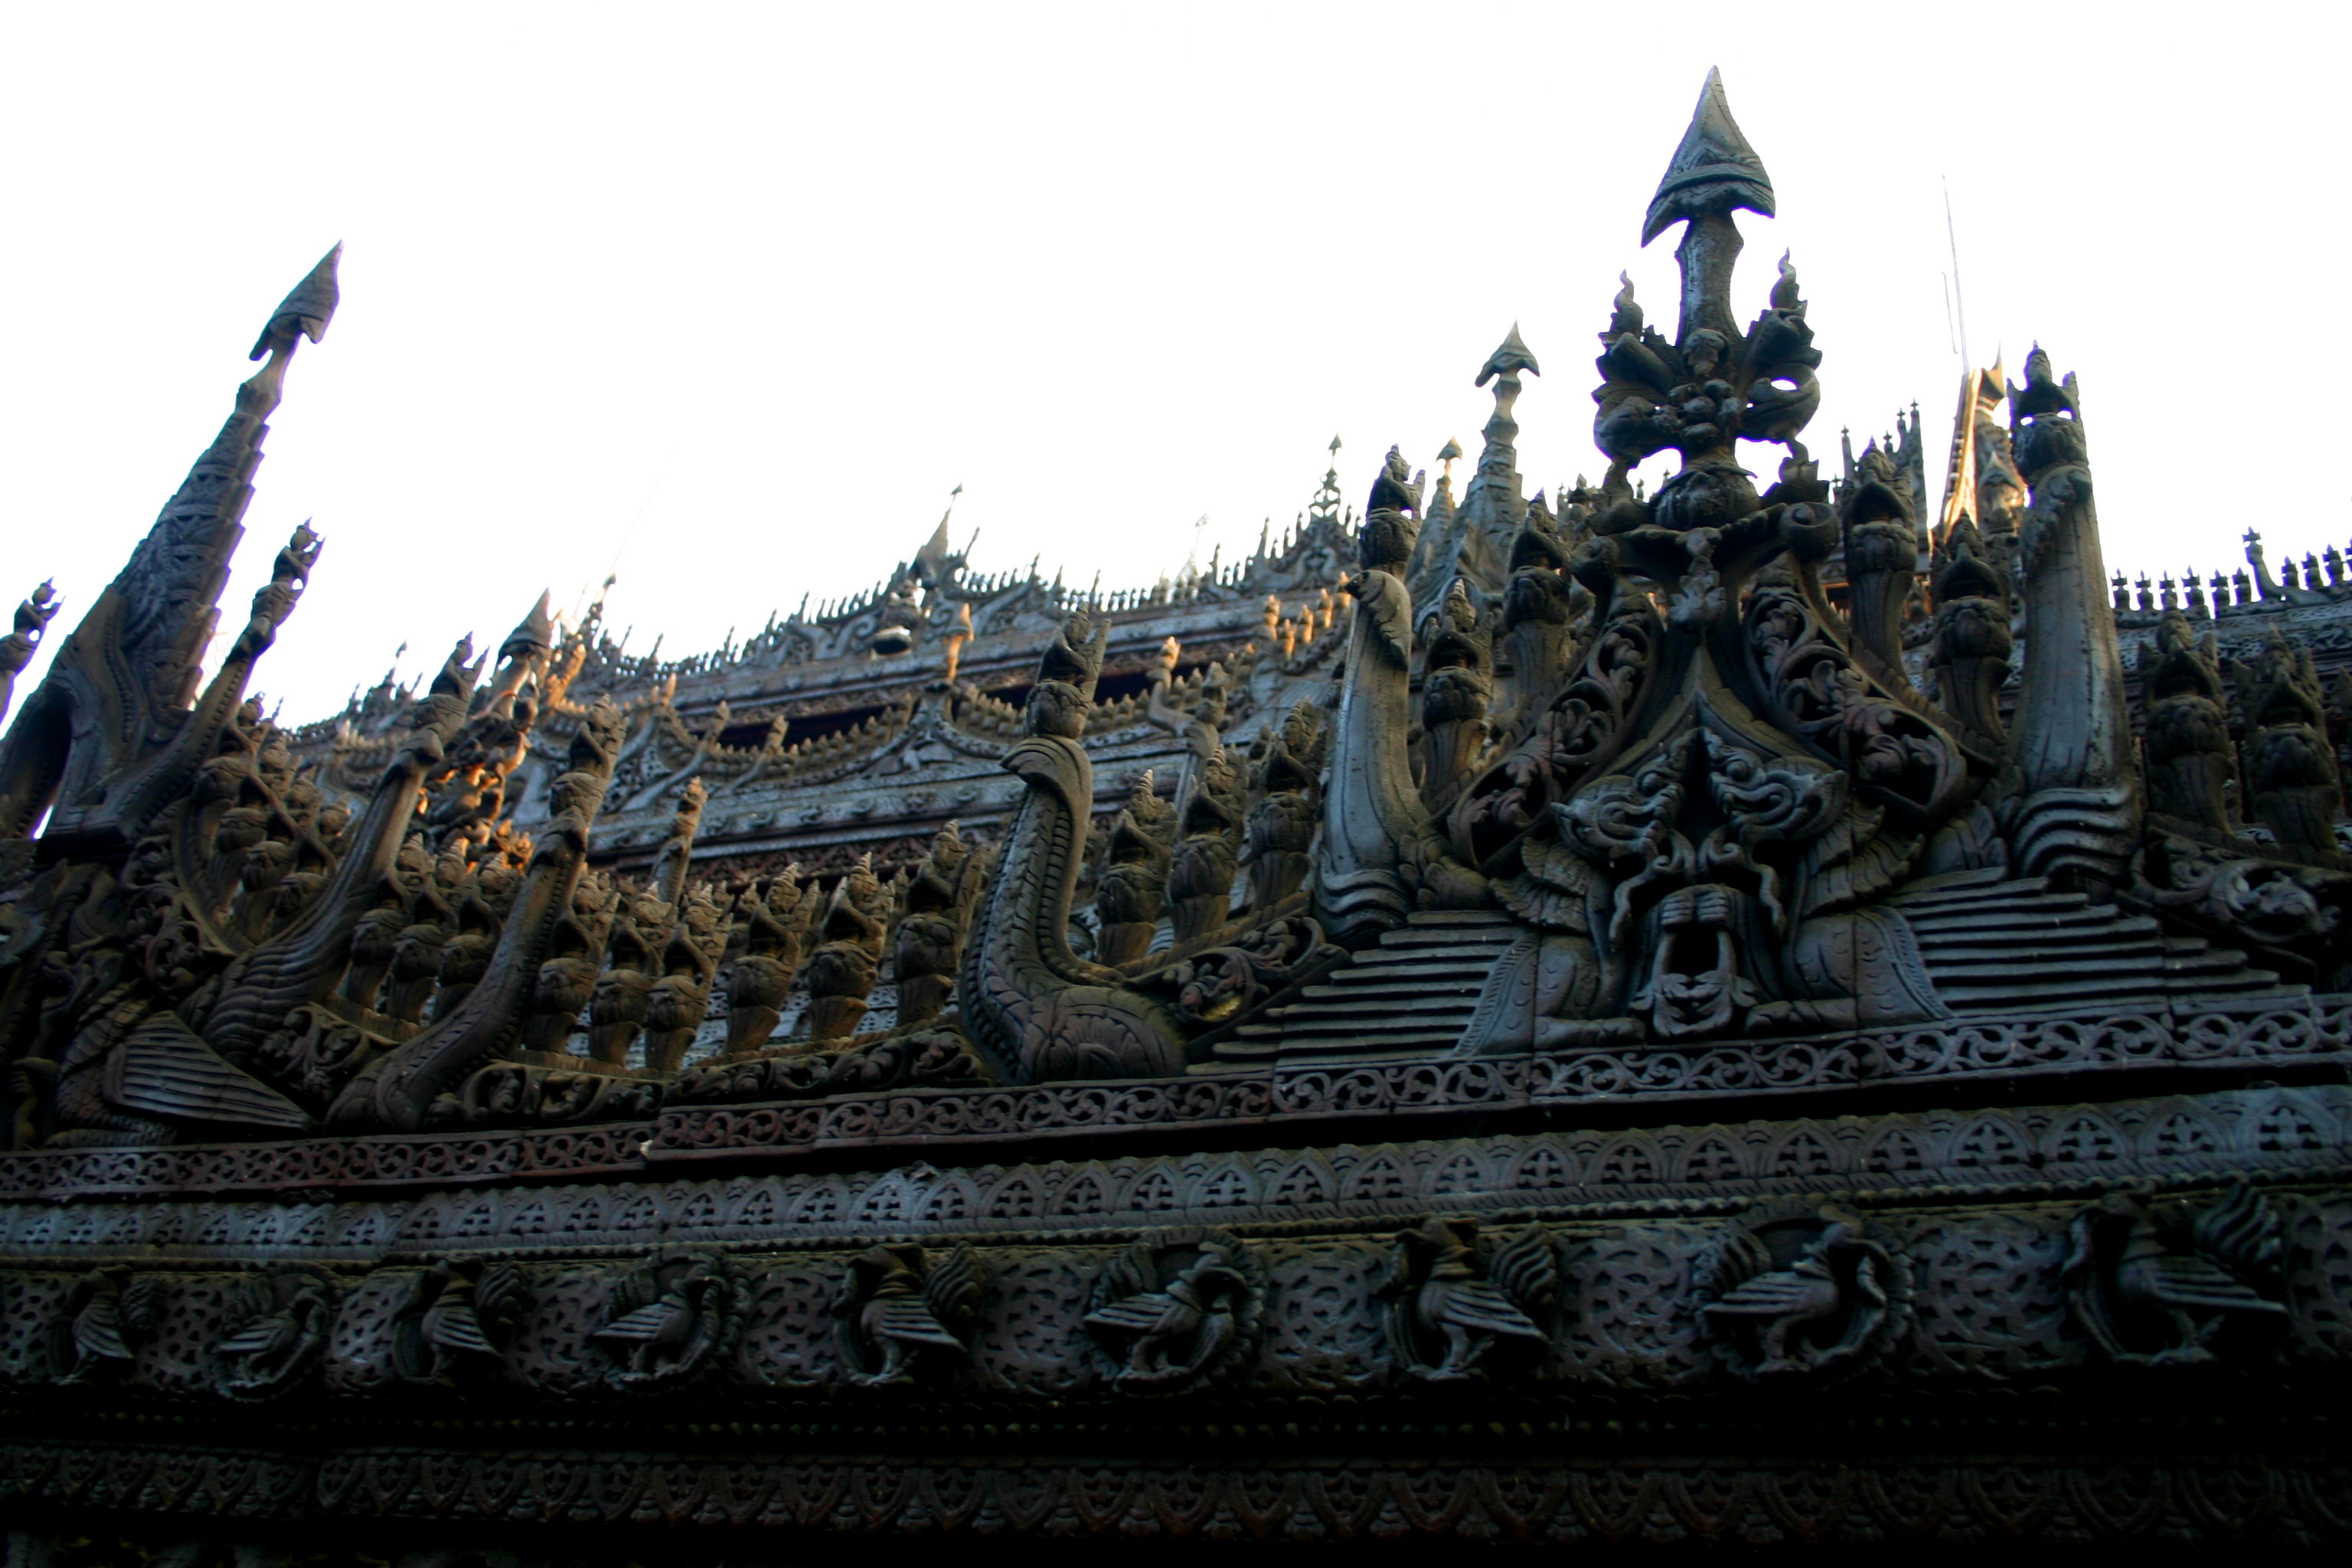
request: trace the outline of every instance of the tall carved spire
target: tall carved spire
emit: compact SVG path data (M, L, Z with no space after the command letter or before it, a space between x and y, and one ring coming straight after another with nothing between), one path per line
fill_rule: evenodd
M927 586L937 587L945 580L953 559L949 531L955 499L961 495L963 487L959 483L953 489L940 519L932 533L910 563L910 569L917 580Z
M1507 558L1527 514L1515 445L1519 429L1513 414L1516 402L1523 388L1520 374L1541 374L1516 323L1479 370L1474 384L1484 388L1493 383L1495 407L1484 431L1485 445L1457 512L1451 503L1450 486L1441 479L1441 507L1433 507L1424 513L1423 532L1407 575L1419 619L1438 613L1455 582L1465 582L1484 604L1499 595L1507 573ZM1459 446L1450 440L1439 458L1441 465L1461 456Z
M280 402L284 374L299 341L321 339L337 304L337 247L330 251L268 317L252 353L268 363L237 390L235 409L115 578L61 646L44 680L0 746L0 837L22 837L54 800L48 833L118 835L121 826L100 783L141 763L185 721L247 505L270 415Z
M1342 502L1336 465L1338 454L1343 444L1339 436L1334 435L1328 447L1332 461L1309 504L1307 521L1309 526L1338 527Z
M1672 344L1644 322L1629 281L1617 294L1603 340L1594 440L1612 464L1601 489L1609 504L1594 521L1600 533L1619 534L1647 521L1682 533L1696 526L1716 527L1746 514L1757 499L1736 449L1740 439L1789 447L1776 500L1812 499L1818 469L1797 437L1819 405L1816 351L1796 271L1784 253L1765 310L1745 332L1738 328L1728 299L1732 268L1742 241L1730 213L1743 207L1769 214L1774 204L1761 164L1728 117L1718 76L1711 73L1693 121L1651 208L1644 243L1675 221L1688 225L1679 250L1683 292L1679 334ZM1663 486L1650 517L1628 479L1633 466L1667 448L1681 452L1685 466Z

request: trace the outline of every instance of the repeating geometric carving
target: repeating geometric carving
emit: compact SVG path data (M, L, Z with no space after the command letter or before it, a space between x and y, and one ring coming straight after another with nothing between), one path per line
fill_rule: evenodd
M516 1456L385 1446L318 1458L275 1451L10 1445L0 1450L0 1486L50 1507L118 1510L99 1538L144 1552L192 1539L184 1525L143 1518L139 1509L257 1521L368 1521L372 1538L397 1543L428 1520L505 1518L544 1521L560 1542L563 1526L684 1523L864 1532L908 1531L1052 1535L1079 1531L1139 1537L1364 1540L1423 1535L1488 1541L1877 1544L1892 1539L1994 1542L2154 1542L2210 1532L2265 1544L2309 1546L2352 1538L2343 1502L2346 1468L2319 1456L2279 1455L2256 1470L2203 1452L2117 1461L1859 1458L1831 1478L1780 1457L1668 1463L1578 1457L1495 1464L1442 1458L1409 1466L1277 1458L1239 1473L1171 1461L958 1458L764 1464L719 1458L570 1451Z
M0 1248L16 1257L307 1257L324 1261L377 1257L384 1248L481 1251L541 1245L746 1244L789 1232L848 1237L883 1223L897 1230L971 1237L1082 1221L1152 1224L1184 1215L1225 1222L1290 1217L1310 1205L1335 1215L1527 1202L1631 1188L1663 1195L1933 1185L1953 1182L2026 1192L2051 1179L2154 1180L2179 1169L2180 1128L2193 1124L2211 1149L2197 1161L2200 1170L2330 1170L2352 1141L2352 1096L2337 1087L2231 1090L2200 1097L2006 1111L1944 1111L1795 1121L1518 1135L1496 1140L1339 1146L1314 1154L1272 1149L1244 1154L1129 1156L1088 1167L1014 1165L676 1181L664 1185L478 1187L413 1198L346 1194L293 1204L194 1197L56 1207L0 1201ZM110 1164L124 1198L142 1191L141 1171Z

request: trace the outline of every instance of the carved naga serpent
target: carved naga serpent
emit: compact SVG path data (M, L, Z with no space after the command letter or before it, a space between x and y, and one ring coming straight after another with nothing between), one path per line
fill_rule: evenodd
M1068 949L1067 919L1093 799L1093 768L1082 744L1108 630L1082 613L1072 616L1044 655L1024 717L1025 735L1002 761L1028 787L1009 827L1000 872L991 882L967 950L959 990L963 1025L976 1047L1011 1081L1170 1076L1183 1070L1180 1026L1166 1008L1122 985L1119 973L1080 960Z

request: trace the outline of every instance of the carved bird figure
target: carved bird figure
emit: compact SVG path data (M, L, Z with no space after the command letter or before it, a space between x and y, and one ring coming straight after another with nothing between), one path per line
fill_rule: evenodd
M1402 1306L1410 1370L1427 1382L1451 1382L1465 1378L1496 1339L1520 1340L1540 1347L1549 1337L1528 1310L1547 1300L1556 1281L1557 1265L1548 1237L1532 1229L1498 1250L1490 1263L1480 1257L1476 1221L1435 1217L1400 1237L1402 1264L1398 1283L1406 1286L1416 1274L1421 1281ZM1434 1363L1423 1359L1418 1345L1435 1342L1443 1348Z
M278 1311L259 1315L215 1345L216 1352L224 1356L250 1357L257 1362L285 1353L300 1331L300 1324L291 1311Z
M70 1321L70 1339L77 1360L76 1372L100 1360L129 1360L132 1355L123 1337L119 1293L110 1289L93 1293L89 1302Z
M76 1289L77 1305L55 1339L58 1383L80 1383L100 1374L108 1363L126 1363L135 1359L135 1344L152 1331L158 1314L158 1277L117 1268L94 1271Z
M424 1342L444 1352L467 1352L493 1356L498 1352L486 1335L478 1312L472 1289L454 1281L443 1289L419 1319L419 1331Z
M949 1321L968 1319L978 1287L978 1259L970 1247L961 1247L926 1274L923 1247L911 1244L877 1246L856 1260L851 1281L835 1308L845 1316L858 1350L869 1363L868 1370L852 1373L853 1380L866 1386L913 1381L911 1363L926 1350L963 1355L968 1349L949 1325Z
M689 1250L669 1249L647 1258L614 1283L607 1309L618 1314L592 1335L616 1364L612 1376L623 1385L653 1385L693 1373L716 1346L723 1342L740 1320L744 1298L723 1257Z
M265 1393L289 1379L324 1342L325 1326L332 1309L325 1281L306 1272L288 1272L257 1283L256 1305L259 1309L239 1328L215 1344L215 1352L228 1363L222 1382L229 1394L244 1395Z
M687 1281L682 1279L663 1289L654 1300L625 1314L594 1331L593 1338L624 1348L635 1361L649 1361L683 1345L693 1331L695 1314L688 1294Z
M2201 1216L2187 1237L2168 1237L2148 1198L2137 1193L2111 1193L2097 1208L2076 1218L2066 1271L2086 1325L2105 1349L2117 1356L2192 1363L2214 1359L2208 1342L2234 1316L2282 1316L2286 1309L2241 1276L2256 1270L2278 1247L2276 1221L2251 1189L2243 1188ZM2169 1322L2173 1342L2150 1353L2135 1348L2125 1321L2136 1310Z
M1853 1227L1840 1220L1831 1224L1784 1268L1765 1270L1749 1277L1704 1310L1711 1324L1724 1319L1745 1320L1759 1324L1758 1374L1801 1370L1817 1363L1802 1353L1790 1354L1790 1338L1801 1329L1839 1317L1850 1304L1831 1259L1852 1240ZM1853 1289L1858 1298L1883 1305L1885 1292L1876 1277L1875 1261L1866 1250L1855 1251Z
M1182 1376L1211 1364L1235 1331L1238 1303L1248 1289L1248 1281L1220 1246L1212 1243L1160 1289L1144 1289L1115 1300L1089 1313L1084 1321L1089 1328L1131 1337L1120 1382L1160 1383Z

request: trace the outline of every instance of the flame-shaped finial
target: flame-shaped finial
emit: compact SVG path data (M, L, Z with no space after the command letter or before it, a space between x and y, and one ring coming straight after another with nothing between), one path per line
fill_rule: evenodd
M1621 271L1621 289L1613 299L1610 323L1604 341L1612 342L1621 337L1630 334L1638 336L1644 324L1643 312L1635 299L1635 291L1628 272Z

